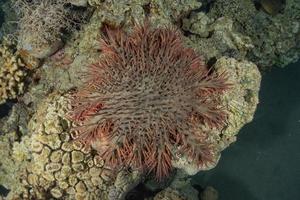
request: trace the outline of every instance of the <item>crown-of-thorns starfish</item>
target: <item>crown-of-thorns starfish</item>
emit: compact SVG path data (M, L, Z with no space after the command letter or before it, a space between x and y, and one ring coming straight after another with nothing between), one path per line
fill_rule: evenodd
M152 28L147 23L141 26L137 25L129 35L120 29L113 29L105 26L100 44L102 52L97 62L89 66L84 76L85 84L72 95L72 108L70 115L76 126L77 139L88 145L99 143L97 150L109 166L128 166L155 173L156 178L160 180L171 172L172 166L171 162L174 157L172 152L179 149L195 160L200 165L206 165L210 163L216 151L215 145L209 139L209 134L200 127L205 126L211 128L222 128L228 116L222 108L220 100L220 94L229 88L226 73L216 73L206 67L201 57L192 49L184 46L181 33L173 28Z

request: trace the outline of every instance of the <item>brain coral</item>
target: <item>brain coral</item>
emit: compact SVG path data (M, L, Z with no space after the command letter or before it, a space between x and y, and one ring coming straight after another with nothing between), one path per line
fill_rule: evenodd
M85 84L73 94L72 103L72 109L69 115L75 124L73 137L89 146L93 146L110 166L128 166L148 172L154 172L158 180L168 175L172 167L171 161L174 156L173 150L177 149L195 160L199 166L204 166L212 162L217 149L209 139L208 132L203 127L222 129L226 121L228 115L221 105L220 94L228 89L230 85L227 80L226 72L216 73L207 67L199 55L192 49L184 46L180 32L171 28L152 28L147 23L142 26L137 25L129 35L122 30L105 27L101 43L102 54L96 63L89 66L84 74Z
M4 172L0 171L0 176L6 175L7 179L0 179L4 181L7 180L13 184L4 184L11 190L6 199L11 200L61 199L68 200L111 200L122 199L130 189L136 185L140 180L138 171L133 171L129 172L124 170L117 172L113 171L110 167L105 165L104 160L90 150L86 149L78 141L72 142L69 130L71 122L64 117L69 105L69 98L57 93L52 93L39 105L37 111L33 116L29 123L29 134L22 138L22 141L13 143L12 156L4 155L5 159L0 161L0 166L7 163L6 160L15 163L8 172ZM18 166L20 162L22 162L22 166ZM0 139L0 146L7 147L2 145Z

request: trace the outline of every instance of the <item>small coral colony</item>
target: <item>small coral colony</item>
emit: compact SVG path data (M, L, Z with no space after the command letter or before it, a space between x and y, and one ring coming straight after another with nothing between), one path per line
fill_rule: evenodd
M88 66L84 76L85 83L72 93L72 109L69 114L69 118L74 122L73 134L74 138L95 149L105 160L112 167L126 166L141 170L143 172L154 172L156 179L161 180L169 174L172 168L171 162L174 156L174 152L184 154L196 161L199 166L205 166L212 162L217 150L216 146L210 140L209 133L205 127L211 129L220 129L226 124L227 114L220 102L220 94L231 87L226 72L216 73L205 65L201 57L191 48L185 47L180 31L170 27L152 28L148 21L143 24L135 25L131 33L127 33L121 29L107 26L103 29L100 46L102 56L95 63Z

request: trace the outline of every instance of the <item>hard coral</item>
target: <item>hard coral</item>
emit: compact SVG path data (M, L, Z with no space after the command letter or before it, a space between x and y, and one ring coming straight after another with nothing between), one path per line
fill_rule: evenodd
M105 27L101 45L102 55L97 62L89 66L84 76L85 84L73 96L72 104L73 108L69 114L75 125L74 130L74 138L83 142L87 145L92 145L110 166L128 166L151 172L154 171L157 179L161 179L169 173L172 167L171 162L174 157L174 152L178 149L187 154L201 166L205 165L211 162L216 149L214 145L209 139L209 133L202 127L215 128L223 128L227 115L221 106L220 94L231 86L227 81L226 72L218 74L207 68L199 55L192 49L184 46L180 32L171 28L152 28L147 23L143 26L136 26L131 34L127 34L121 30Z
M105 165L104 160L97 155L90 151L86 151L80 142L72 142L70 135L70 128L71 122L65 118L65 113L69 106L69 99L65 96L59 93L51 93L48 97L41 102L28 124L28 133L19 142L17 134L9 134L0 136L0 148L6 148L1 150L0 156L3 156L0 161L0 184L6 186L10 191L8 195L5 199L10 200L38 200L46 199L81 200L109 200L109 195L115 191L115 200L125 195L130 189L136 185L140 178L138 171L134 171L122 170L118 173L114 173L112 169Z
M4 39L3 43L0 46L0 104L4 103L9 99L14 99L18 97L16 96L23 94L24 90L24 85L26 74L26 70L25 65L20 57L20 55L12 49L14 45L11 40L10 42L8 39Z

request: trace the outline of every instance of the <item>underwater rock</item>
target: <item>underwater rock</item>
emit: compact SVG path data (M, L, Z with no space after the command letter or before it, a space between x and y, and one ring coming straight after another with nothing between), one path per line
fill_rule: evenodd
M283 67L298 60L300 56L300 24L299 20L300 16L300 4L298 0L287 0L285 8L282 13L278 14L274 16L269 16L262 12L258 13L255 19L255 22L252 28L245 31L245 34L248 34L252 39L253 43L255 46L249 55L248 59L260 66L264 68L269 67L274 65L276 66Z
M255 16L257 12L253 0L242 0L244 1L236 0L216 0L212 3L211 8L207 14L211 17L215 18L226 17L231 19L234 23L236 30L240 32L240 26L236 26L236 24L241 24L244 26L250 25L246 23L253 23L253 19Z
M27 34L23 34L21 37L23 38L19 38L20 43L19 45L21 49L21 50L26 51L32 56L33 56L40 59L48 57L53 54L59 49L63 46L63 44L61 40L59 39L56 41L49 43L41 41L39 44L34 44L37 37L30 32L26 35Z
M235 29L241 34L250 37L254 48L253 47L246 57L260 67L264 68L273 66L274 65L283 67L298 60L300 56L299 50L300 48L300 28L299 20L300 14L300 5L299 0L288 0L284 1L280 0L276 0L272 1L268 0L257 1L257 3L264 7L267 12L265 12L260 9L255 7L254 1L246 0L247 1L231 0L217 0L212 5L212 7L208 13L209 16L214 18L225 17L229 18L233 21ZM273 14L268 14L276 12Z
M181 195L183 197L187 198L187 200L198 200L199 192L199 191L194 188L191 183L191 176L189 176L182 170L176 170L176 174L174 176L172 181L168 187L178 191Z
M96 8L95 13L100 16L101 20L100 22L103 22L112 26L116 27L121 25L124 24L132 23L132 21L137 21L141 22L144 20L145 12L143 8L143 6L147 5L149 2L149 0L143 0L137 1L133 0L117 1L110 1L92 0L88 0L89 5L90 5Z
M200 7L202 4L195 0L191 1L178 1L180 0L173 1L147 0L137 1L133 0L119 1L108 1L92 0L88 0L90 5L96 8L91 17L88 24L83 24L82 31L80 31L80 39L77 38L79 44L77 48L80 53L90 54L89 57L92 58L94 54L90 51L96 51L99 45L98 40L100 38L100 34L99 30L102 26L102 24L108 24L114 27L121 26L126 29L130 26L136 23L142 24L146 19L150 21L153 25L160 26L164 24L171 24L171 21L177 21L190 13L191 11ZM166 23L158 23L158 21L164 22ZM157 23L153 22L157 20Z
M211 18L201 11L197 13L192 13L190 17L183 19L183 23L182 28L188 35L186 40L187 44L195 49L208 60L213 59L217 59L223 56L233 57L237 59L244 59L247 54L253 47L252 43L250 38L241 34L234 30L233 26L233 22L230 18L222 17L215 20Z
M229 144L235 141L235 136L244 125L252 121L257 105L259 102L259 92L261 79L261 75L256 65L249 61L238 61L232 58L224 57L218 60L214 66L215 69L221 71L225 68L231 71L229 76L231 81L234 85L233 89L225 93L223 97L226 105L229 110L228 125L222 132L222 136L219 144L221 149L227 148Z
M256 65L248 61L238 61L233 58L223 57L218 60L214 66L215 71L220 73L226 69L229 74L229 82L232 83L232 88L226 92L222 97L224 105L228 110L228 115L227 126L221 131L215 130L211 130L209 134L212 140L216 142L219 150L219 152L215 154L214 162L210 165L200 168L195 165L194 161L181 154L177 154L176 159L172 161L172 165L176 168L182 169L189 175L193 175L202 170L208 170L216 166L220 157L220 152L229 146L233 142L235 142L237 133L244 125L252 120L258 103L258 99L261 77L260 73Z

